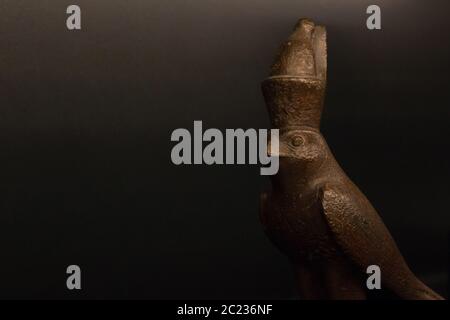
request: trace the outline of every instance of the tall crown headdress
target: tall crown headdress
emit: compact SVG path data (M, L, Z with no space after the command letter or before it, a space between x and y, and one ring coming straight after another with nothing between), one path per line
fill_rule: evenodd
M326 84L327 57L326 48L326 29L322 26L316 26L311 20L301 19L296 25L292 34L282 46L273 66L269 77L262 82L262 89L273 127L280 128L305 126L319 130Z

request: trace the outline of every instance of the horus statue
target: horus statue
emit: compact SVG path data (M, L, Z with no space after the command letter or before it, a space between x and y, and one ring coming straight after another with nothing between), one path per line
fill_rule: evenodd
M324 100L327 72L326 28L303 18L297 23L292 34L282 46L269 75L261 84L272 127L280 130L279 150L268 150L271 156L279 156L280 166L278 173L272 177L272 191L261 196L261 220L266 233L276 247L288 257L294 268L300 299L367 299L367 268L374 265L380 268L382 289L387 289L401 299L437 300L442 298L422 282L412 273L383 222L367 198L345 174L332 154L319 129Z

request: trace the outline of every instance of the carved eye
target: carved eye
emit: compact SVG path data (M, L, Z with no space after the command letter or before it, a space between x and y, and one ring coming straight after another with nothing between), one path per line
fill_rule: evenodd
M294 136L291 141L292 145L296 147L301 146L304 142L303 138L300 136Z

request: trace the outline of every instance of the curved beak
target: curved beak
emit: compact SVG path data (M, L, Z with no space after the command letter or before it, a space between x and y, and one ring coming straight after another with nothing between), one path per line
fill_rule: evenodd
M272 141L270 139L268 142L267 150L268 156L273 157L288 157L289 153L288 154L288 150L284 144L285 143L279 142L278 144L274 143L274 145L272 145Z

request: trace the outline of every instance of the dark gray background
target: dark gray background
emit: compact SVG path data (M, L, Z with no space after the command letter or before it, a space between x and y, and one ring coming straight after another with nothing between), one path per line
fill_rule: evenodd
M449 220L448 201L449 181L449 36L448 1L334 1L266 1L186 1L90 0L64 1L0 0L0 298L290 298L295 294L290 266L264 236L258 220L259 192L269 187L267 178L259 176L258 166L174 166L170 160L170 132L179 127L192 128L193 120L202 120L205 127L230 128L266 128L269 123L259 84L266 75L277 49L300 17L309 17L328 26L329 78L322 132L348 175L358 184L379 211L413 270L435 289L446 296ZM65 286L67 265L78 264L83 270L82 292L69 292ZM375 3L382 7L382 31L368 31L365 26L367 5ZM65 9L71 3L82 7L82 31L67 31Z

